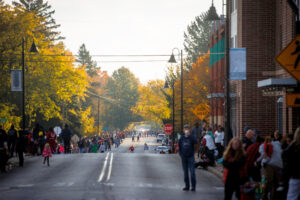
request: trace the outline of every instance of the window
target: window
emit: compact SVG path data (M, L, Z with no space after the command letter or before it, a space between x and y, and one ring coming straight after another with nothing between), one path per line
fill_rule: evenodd
M231 3L231 12L235 12L233 11L237 10L237 0L232 0Z

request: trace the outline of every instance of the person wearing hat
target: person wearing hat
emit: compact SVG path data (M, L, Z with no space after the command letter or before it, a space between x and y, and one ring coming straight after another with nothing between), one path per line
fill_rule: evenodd
M184 125L184 135L182 135L179 141L179 153L181 157L183 170L184 172L184 178L185 186L182 191L189 191L190 187L189 172L190 171L191 180L191 184L192 186L191 191L195 191L196 187L196 180L194 162L195 164L194 152L194 148L197 143L196 138L192 136L191 135L190 131L190 127L188 124Z

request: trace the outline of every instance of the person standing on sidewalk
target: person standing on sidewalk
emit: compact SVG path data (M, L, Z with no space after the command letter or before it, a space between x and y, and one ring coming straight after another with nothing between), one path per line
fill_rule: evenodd
M242 143L239 138L235 137L230 142L225 150L223 158L224 174L225 194L225 200L231 200L234 192L237 199L240 200L241 198L240 190L240 186L244 183L244 178L246 178L246 175L244 173L244 168L246 161L246 154L244 149Z
M2 127L0 124L0 168L1 172L5 172L6 171L5 168L8 158L7 151L7 135L3 128Z
M300 195L300 163L297 159L299 158L300 154L300 127L298 127L295 132L295 134L292 143L283 151L282 156L283 161L284 165L284 170L286 173L287 177L289 177L287 200L297 200Z
M190 130L190 126L188 124L184 125L184 135L180 137L179 144L179 153L181 157L183 170L184 172L184 178L185 186L182 191L188 191L190 188L189 173L188 171L190 170L191 181L192 187L191 191L195 191L196 187L196 180L194 163L195 163L194 153L194 149L197 142L194 136L191 136Z
M17 131L15 129L13 124L12 123L11 127L8 132L8 150L10 154L10 157L14 157L13 156L15 149L16 142L17 136Z
M216 129L214 136L215 134L215 144L217 148L218 152L218 158L221 158L223 156L224 146L224 132L222 127L220 126L218 126L217 131Z

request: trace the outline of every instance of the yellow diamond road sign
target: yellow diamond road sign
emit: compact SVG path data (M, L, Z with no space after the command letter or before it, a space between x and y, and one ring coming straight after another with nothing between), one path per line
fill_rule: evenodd
M194 114L201 120L202 120L208 115L210 111L210 107L208 105L204 104L199 104L198 107L197 105L193 111Z
M298 35L282 52L278 55L276 59L278 63L292 75L296 80L300 81L300 35Z

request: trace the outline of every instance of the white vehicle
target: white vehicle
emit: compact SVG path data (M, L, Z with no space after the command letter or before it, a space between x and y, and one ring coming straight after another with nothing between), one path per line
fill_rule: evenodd
M162 142L164 140L165 136L164 134L159 134L157 137L157 143L160 142Z
M169 152L169 150L167 146L157 146L159 147L155 148L155 152L158 154L168 154Z

